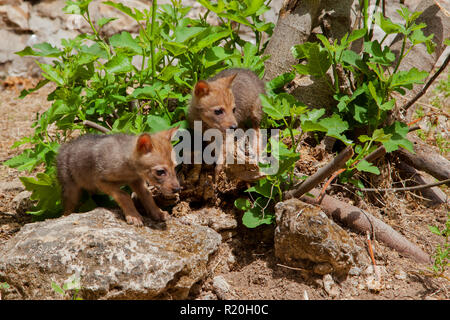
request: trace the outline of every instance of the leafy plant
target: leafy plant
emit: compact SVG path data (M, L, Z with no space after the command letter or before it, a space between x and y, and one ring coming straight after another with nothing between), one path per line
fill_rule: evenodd
M441 230L435 226L428 226L431 232L441 237L444 241L442 246L438 244L435 249L433 257L434 259L433 266L430 268L436 277L445 277L444 275L450 265L449 259L450 255L450 245L449 241L450 233L450 214L448 214L446 223L445 227Z
M20 56L45 57L54 59L52 63L38 63L45 79L39 82L35 88L21 92L21 99L51 82L57 87L47 98L53 104L48 110L38 115L33 125L34 134L14 143L13 148L29 143L33 146L3 164L29 173L39 166L44 166L44 171L33 178L21 177L27 190L32 191L32 199L37 201L37 205L29 212L37 218L53 217L61 214L60 191L56 178L55 159L60 145L75 133L97 133L82 123L87 120L109 128L113 133L118 132L136 133L161 131L175 126L187 127L186 113L193 85L200 79L205 79L230 66L250 68L261 76L264 70L264 61L268 57L261 57L263 33L271 34L273 24L263 22L259 16L268 9L265 1L218 1L216 5L209 1L199 1L208 11L197 19L187 17L190 7L184 6L177 0L158 6L155 0L149 9L140 10L107 0L103 4L115 8L133 19L139 25L139 32L136 37L124 31L105 39L101 32L115 17L102 18L97 21L92 20L89 8L90 0L66 1L65 13L81 16L91 28L89 33L81 34L73 39L62 39L60 49L47 43L40 43L16 53ZM259 39L256 46L239 38L239 29L242 24L251 28ZM217 14L222 23L218 26L209 25L205 19L211 13Z
M71 295L71 300L82 300L82 298L78 296L78 294L81 289L80 278L79 274L75 273L67 279L64 283L62 287L61 287L56 283L52 281L51 285L53 290L64 298Z
M393 91L404 93L412 88L414 84L422 83L429 73L413 68L407 71L398 71L402 61L417 44L424 43L429 53L434 51L433 35L426 37L422 31L426 24L415 24L421 13L403 8L397 11L403 19L403 23L394 23L380 13L375 14L374 21L386 34L382 41L371 40L372 32L366 27L346 34L340 39L332 42L323 35L317 35L319 42L308 42L291 47L293 56L301 62L293 67L293 71L282 75L268 83L268 95L261 97L266 119L265 126L281 128L280 141L277 145L281 164L279 172L260 180L247 191L257 195L256 201L251 202L242 198L235 201L235 206L245 211L243 223L248 227L254 227L272 221L267 218L273 216L272 209L274 201L282 200L282 193L293 186L296 181L294 170L295 163L298 159L297 146L304 132L322 132L328 136L336 138L346 145L354 145L355 156L347 162L347 171L341 174L341 180L363 188L361 181L351 178L354 170L376 174L381 174L377 167L362 159L382 143L388 153L402 147L413 152L412 144L406 137L409 130L407 125L398 121L388 122L388 116L395 107L396 101L392 96ZM292 96L286 93L280 92L284 84L292 80L296 73L324 79L334 94L336 105L331 116L327 116L325 109L309 110ZM395 54L383 43L389 34L399 34L403 36L401 53L396 60ZM364 42L362 53L356 53L350 49L352 43L362 38ZM358 136L353 135L357 128L366 133ZM291 141L290 147L285 145L286 138ZM407 41L410 45L406 51Z

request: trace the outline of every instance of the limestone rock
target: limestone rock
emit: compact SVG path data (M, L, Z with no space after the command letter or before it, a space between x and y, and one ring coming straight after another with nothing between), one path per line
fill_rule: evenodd
M172 219L164 224L152 222L145 217L145 226L141 228L128 225L119 214L100 208L87 213L73 214L60 218L27 224L0 249L0 280L8 283L15 289L4 299L44 299L61 298L51 288L52 281L61 284L73 274L80 273L81 289L79 295L84 299L160 299L164 298L181 299L187 298L191 286L206 276L209 257L217 248L221 241L221 236L209 228L196 225L186 225Z
M338 276L345 276L348 272L358 261L358 256L361 249L356 245L347 232L331 220L317 207L311 206L295 198L279 203L275 206L277 227L276 227L274 236L275 244L275 255L284 262L291 266L296 266L304 268L314 268L313 270L319 274L323 274L332 273Z

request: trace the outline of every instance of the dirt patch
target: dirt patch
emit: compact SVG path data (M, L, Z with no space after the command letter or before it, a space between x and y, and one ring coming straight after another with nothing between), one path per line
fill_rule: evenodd
M336 289L334 297L327 291L322 277L313 274L307 270L294 269L290 266L284 265L274 257L273 238L274 226L262 226L255 229L248 229L239 224L235 236L222 244L211 262L211 275L192 292L191 298L215 297L213 279L217 276L222 276L229 285L230 289L226 297L230 299L397 299L450 299L449 282L442 278L433 278L422 273L430 266L418 265L375 240L374 251L376 262L381 270L383 289L377 293L367 289L367 276L371 271L364 268L356 269L344 280L333 279ZM357 205L391 226L430 255L435 247L443 241L429 231L428 225L444 226L449 208L444 205L433 208L425 206L421 199L409 192L400 193L378 194L363 198L356 196L354 190L335 186L330 191L332 195ZM32 133L31 125L37 113L47 110L51 103L47 99L48 94L55 88L48 84L47 86L21 100L17 99L18 91L10 88L0 92L0 111L3 116L0 122L0 161L2 162L18 154L27 146L11 149L15 141ZM21 190L15 189L3 191L0 195L0 245L13 236L22 225L31 221L30 217L15 213L11 201ZM319 149L302 145L301 158L296 167L300 174L310 175L328 161L327 156ZM370 183L381 187L387 187L396 181L394 162L390 157L385 157L381 166L382 174ZM17 181L18 177L25 174L2 165L0 169L0 182ZM240 223L242 213L233 208L232 201L224 197L220 203L220 208L228 214L234 214ZM365 236L347 230L357 245L367 250ZM182 216L186 214L189 204L178 205L177 215ZM446 194L450 194L447 187L442 187Z

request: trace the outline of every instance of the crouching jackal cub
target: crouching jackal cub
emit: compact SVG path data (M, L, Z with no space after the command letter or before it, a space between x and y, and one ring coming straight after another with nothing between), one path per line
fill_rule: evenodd
M154 220L165 221L168 217L168 213L162 210L156 205L152 196L145 186L146 182L159 188L164 195L171 195L180 191L180 185L175 174L175 162L172 156L172 149L171 139L177 128L167 130L150 135L146 133L136 136L123 134L103 135L85 135L61 146L57 159L57 165L58 179L62 188L62 195L65 215L69 214L74 211L79 200L82 189L89 191L100 191L112 196L122 209L127 223L139 226L143 226L143 221L128 193L119 188L124 185L128 185L135 192L142 203L146 211Z

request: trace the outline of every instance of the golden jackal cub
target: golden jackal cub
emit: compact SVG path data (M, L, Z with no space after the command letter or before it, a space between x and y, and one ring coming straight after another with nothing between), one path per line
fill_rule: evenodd
M188 119L192 129L194 121L202 121L203 129L215 128L224 132L228 129L245 128L259 128L262 116L262 108L259 94L265 93L265 89L264 82L253 72L247 69L237 68L233 68L222 71L215 76L205 81L201 80L195 86L188 114Z
M89 191L100 191L112 196L122 209L127 222L142 227L143 221L141 216L137 211L129 194L119 188L124 185L129 185L139 198L148 214L157 221L165 221L169 214L162 210L156 205L150 192L146 189L145 182L159 187L162 193L166 195L171 195L180 191L180 185L175 174L175 165L172 155L172 148L171 139L177 128L167 130L150 135L145 133L137 136L123 134L103 135L85 135L61 146L57 159L57 165L58 179L62 188L62 195L65 215L70 214L75 208L79 200L82 189Z

